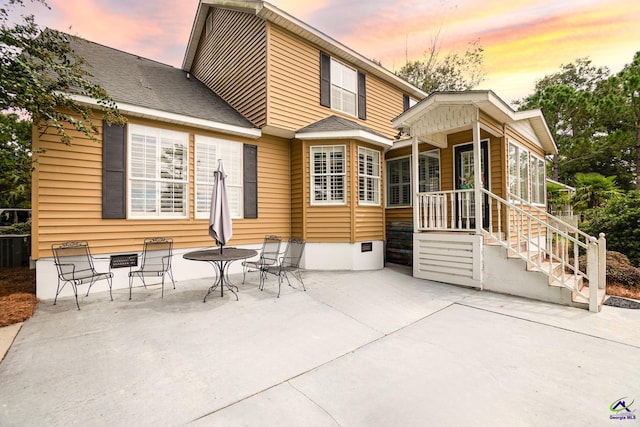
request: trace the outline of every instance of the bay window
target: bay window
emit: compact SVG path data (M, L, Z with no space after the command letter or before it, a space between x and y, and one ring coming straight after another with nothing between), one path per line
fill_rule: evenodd
M310 148L311 166L311 183L312 187L311 204L342 204L346 203L346 164L345 162L346 146L314 146Z
M362 147L358 147L358 178L359 200L360 204L373 205L380 205L380 152Z

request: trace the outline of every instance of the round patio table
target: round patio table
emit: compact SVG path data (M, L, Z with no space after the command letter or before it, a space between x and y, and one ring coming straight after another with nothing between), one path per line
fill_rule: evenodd
M207 297L220 285L221 298L223 297L225 287L235 295L238 301L238 296L234 289L239 289L229 281L228 274L229 265L234 261L247 259L257 255L257 251L252 249L243 249L231 247L225 247L221 250L220 248L195 251L183 254L184 259L199 261L205 261L211 263L218 273L216 279L204 297L203 302L206 302Z

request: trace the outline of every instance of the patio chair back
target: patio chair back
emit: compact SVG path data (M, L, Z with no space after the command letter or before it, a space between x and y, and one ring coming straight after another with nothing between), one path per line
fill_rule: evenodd
M280 252L281 240L280 236L271 235L267 235L264 240L262 249L260 254L260 258L262 265L272 265L277 263Z
M262 271L264 267L277 265L279 259L281 243L281 237L276 235L266 235L264 239L263 244L258 255L258 259L254 261L242 261L243 269L243 284L245 283L247 268L253 268Z
M112 301L112 280L113 274L110 272L101 273L96 271L87 241L70 241L62 243L52 245L52 250L54 257L54 261L58 274L58 285L54 302L54 306L57 302L57 297L67 283L70 283L74 291L77 308L79 309L77 294L77 286L82 284L89 283L87 293L87 297L92 286L97 280L107 279Z
M145 273L157 273L166 272L171 269L171 262L173 241L169 238L146 238L144 241L140 272Z
M172 238L158 237L146 238L143 245L140 268L129 272L130 298L131 300L131 291L134 277L139 277L146 288L144 277L149 276L158 277L162 277L162 298L164 294L164 287L165 275L168 274L172 281L173 287L175 290L175 282L172 274L171 263L173 242Z
M281 268L289 271L299 270L299 266L304 250L306 242L302 239L293 237L288 240L287 247L281 261Z
M292 237L288 240L285 251L278 264L265 266L261 267L261 277L260 290L264 290L264 282L268 273L278 276L278 298L280 295L281 285L283 279L287 280L288 285L292 287L287 274L292 274L302 285L304 290L306 290L300 271L300 264L306 243L303 239Z

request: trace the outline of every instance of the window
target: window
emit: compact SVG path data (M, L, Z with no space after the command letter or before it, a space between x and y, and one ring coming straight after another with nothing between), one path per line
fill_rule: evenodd
M226 176L225 181L232 218L243 218L243 143L196 135L195 142L195 194L196 218L208 218L210 213L211 196L213 188L214 171L218 168L218 160L223 160Z
M355 116L357 111L357 71L339 62L332 58L331 61L331 107L336 110Z
M310 148L311 156L311 179L313 190L311 204L344 204L346 201L345 184L346 176L345 153L346 149L345 146L315 146Z
M320 51L320 105L366 120L366 75L347 65L333 58L327 53Z
M529 202L536 204L546 204L545 169L545 163L544 159L538 158L526 150L511 143L509 145L509 191L511 195Z
M387 161L387 206L392 207L406 207L411 206L411 170L410 157L404 157L406 158L395 159Z
M546 193L545 184L545 171L546 167L544 160L531 155L530 157L531 183L532 188L531 191L531 202L535 204L545 204L545 197Z
M380 205L380 152L362 147L358 147L358 158L359 200L360 204L375 205Z
M387 207L408 207L412 205L411 182L411 156L387 161ZM433 192L440 191L440 150L435 150L419 154L419 192Z
M440 165L439 150L419 154L419 192L433 192L440 191Z
M188 198L188 135L185 133L137 125L129 125L129 216L141 218L183 218L187 217Z

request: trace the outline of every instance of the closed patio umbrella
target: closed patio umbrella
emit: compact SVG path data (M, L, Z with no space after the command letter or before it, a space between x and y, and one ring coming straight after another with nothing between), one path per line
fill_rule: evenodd
M214 184L212 192L211 203L209 227L209 235L216 240L221 247L221 254L223 250L223 246L232 238L232 223L230 210L227 196L225 180L226 176L224 169L222 160L218 160L218 169L214 173Z

